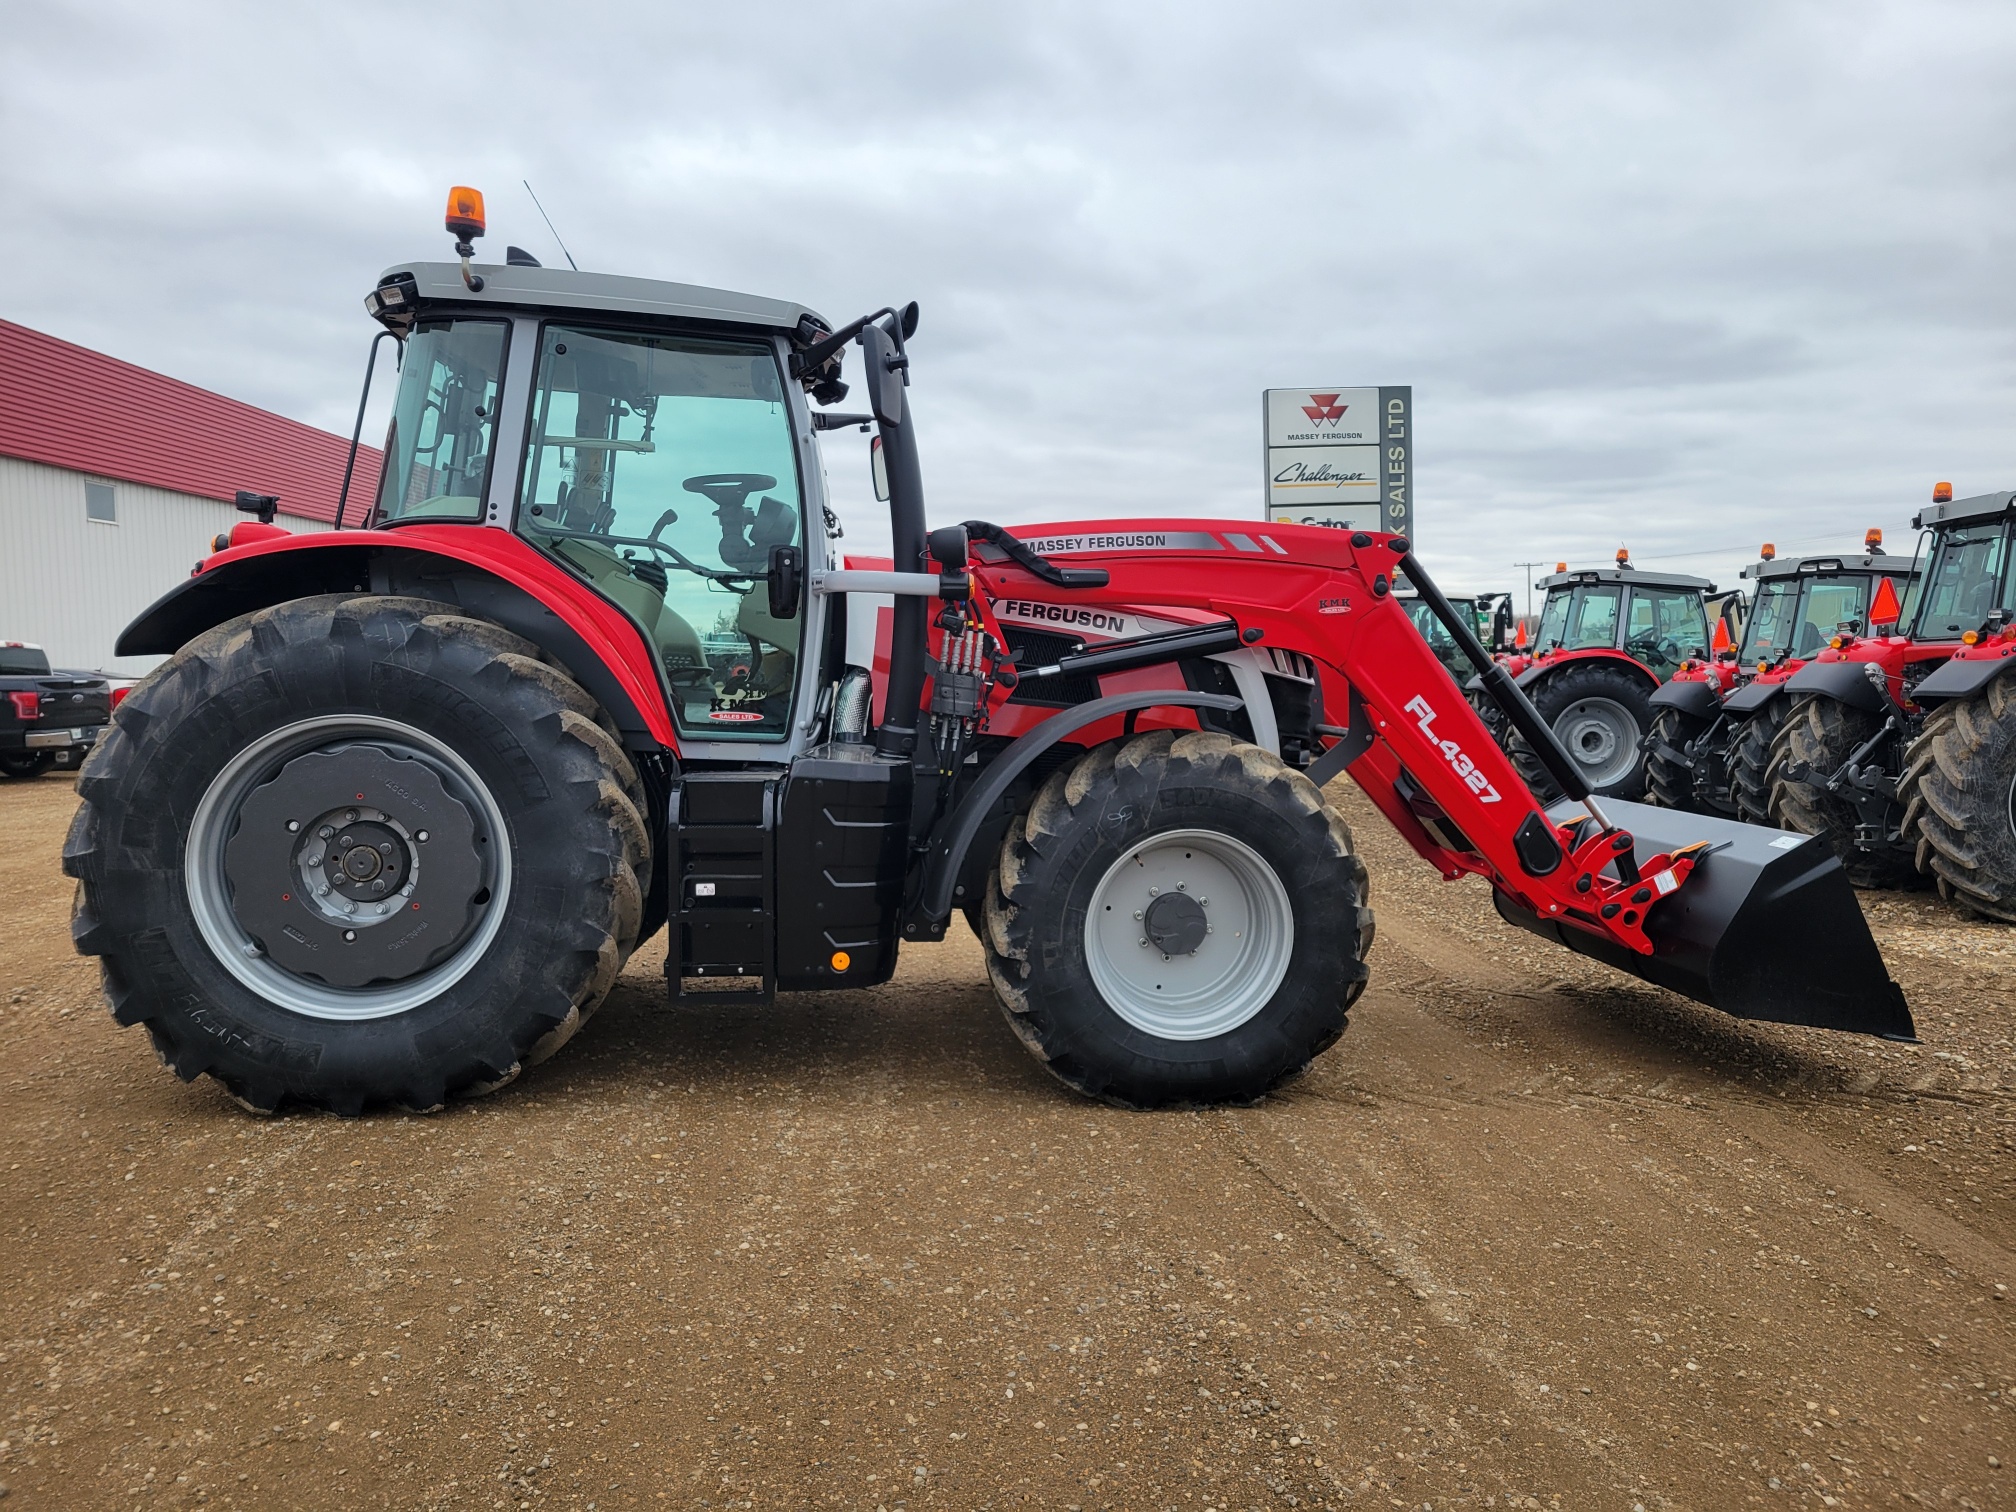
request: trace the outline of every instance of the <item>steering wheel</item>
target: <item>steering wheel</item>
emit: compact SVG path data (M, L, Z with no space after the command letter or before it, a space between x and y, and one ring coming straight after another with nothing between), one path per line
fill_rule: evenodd
M771 476L755 474L721 474L698 476L686 479L682 485L685 490L706 496L720 510L746 505L749 494L775 487L777 480Z
M1641 661L1666 663L1676 665L1684 658L1678 641L1670 637L1659 637L1655 633L1634 638L1626 643L1626 651L1635 654Z

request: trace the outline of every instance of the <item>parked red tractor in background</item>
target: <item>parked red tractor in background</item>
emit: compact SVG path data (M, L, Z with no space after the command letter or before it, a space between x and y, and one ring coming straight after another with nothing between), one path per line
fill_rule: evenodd
M1912 559L1881 555L1882 532L1871 528L1859 556L1823 555L1779 559L1769 543L1742 576L1756 583L1738 645L1729 645L1726 629L1718 622L1714 656L1688 660L1651 698L1655 716L1647 747L1647 801L1672 808L1730 815L1754 824L1770 824L1768 767L1773 743L1791 702L1781 694L1787 681L1837 635L1861 633L1875 620L1891 624L1900 614L1900 597L1916 579Z
M1646 790L1644 742L1653 722L1652 694L1688 660L1706 658L1711 644L1707 601L1716 585L1702 578L1636 569L1621 549L1614 568L1569 570L1564 562L1539 584L1547 593L1531 650L1501 658L1506 669L1572 757L1593 791L1602 796L1637 800ZM1530 741L1489 710L1478 681L1468 684L1472 699L1530 787L1549 798L1559 791Z
M80 884L73 928L122 1023L142 1023L179 1076L214 1075L253 1110L292 1101L352 1113L384 1101L422 1109L500 1086L560 1047L605 998L632 949L663 926L671 997L760 1010L776 993L871 987L890 979L903 946L942 938L962 910L977 927L1006 1021L1049 1071L1080 1092L1137 1107L1256 1098L1336 1041L1365 983L1373 928L1364 869L1322 785L1344 772L1442 877L1484 877L1504 918L1556 943L1738 1015L1904 1037L1913 1024L1833 856L1808 839L1601 798L1398 535L1191 518L929 527L910 405L915 305L833 325L799 304L683 285L470 259L481 198L458 188L448 216L461 262L396 264L366 307L404 346L381 487L362 528L296 536L248 523L121 636L120 653L171 657L122 706L84 774L64 864ZM879 429L894 560L837 561L818 434ZM1481 676L1484 692L1569 797L1543 808L1476 718L1392 591L1402 573ZM847 350L859 344L868 414L835 414Z
M1858 886L1909 886L1928 876L1946 897L1988 917L2016 922L2016 714L2007 673L2016 668L2016 579L2012 579L2012 534L2016 534L2016 492L1992 493L1954 501L1950 484L1941 482L1913 526L1933 532L1927 564L1909 617L1872 615L1871 635L1843 634L1784 684L1791 706L1772 755L1771 813L1790 828L1825 838Z

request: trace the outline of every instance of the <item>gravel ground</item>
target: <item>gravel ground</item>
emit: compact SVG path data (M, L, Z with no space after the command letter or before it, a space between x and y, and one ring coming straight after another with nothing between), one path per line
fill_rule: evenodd
M0 1022L7 1030L0 1471L12 1507L478 1508L495 1507L1610 1508L2011 1506L2012 1442L2012 931L1962 920L1922 895L1863 900L1925 1036L1919 1048L1726 1020L1502 926L1479 883L1441 884L1348 789L1336 789L1373 867L1380 936L1351 1032L1294 1088L1254 1109L1138 1116L1083 1103L1051 1084L999 1019L970 936L912 951L892 985L864 996L790 996L768 1011L667 1008L660 945L639 954L603 1014L557 1059L498 1096L430 1116L248 1118L207 1081L183 1086L103 1010L93 966L70 953L58 845L75 798L65 777L0 788Z

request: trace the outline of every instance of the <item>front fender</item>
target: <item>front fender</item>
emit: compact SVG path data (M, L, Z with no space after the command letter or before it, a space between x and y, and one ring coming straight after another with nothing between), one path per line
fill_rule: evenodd
M1912 694L1913 700L1920 704L1941 702L1973 696L1997 678L2016 669L2016 647L2005 647L1984 656L1978 651L1957 655L1940 666L1918 683Z
M1676 707L1689 716L1711 721L1718 711L1721 702L1713 685L1703 680L1676 680L1663 684L1651 694L1650 702L1653 707Z
M1813 661L1803 667L1782 685L1789 692L1797 694L1815 694L1832 698L1850 707L1872 713L1888 713L1894 707L1888 698L1879 693L1863 669L1865 663L1857 661Z
M1786 688L1785 681L1754 679L1732 691L1724 703L1725 711L1735 715L1749 715L1758 712Z
M471 525L412 525L393 530L326 532L261 542L210 556L194 575L149 606L122 632L115 649L118 655L170 655L201 633L238 616L291 599L340 592L399 593L451 602L537 643L603 704L631 744L677 749L662 670L635 621L581 580L510 532Z

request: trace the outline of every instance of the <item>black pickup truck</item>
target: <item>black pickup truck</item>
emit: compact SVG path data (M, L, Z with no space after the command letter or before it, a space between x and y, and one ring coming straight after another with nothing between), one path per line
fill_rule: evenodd
M41 647L19 641L0 641L0 777L33 777L53 767L79 767L109 720L113 699L110 679L95 673L54 671Z

